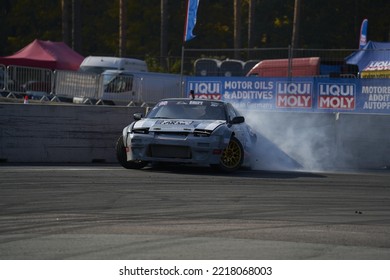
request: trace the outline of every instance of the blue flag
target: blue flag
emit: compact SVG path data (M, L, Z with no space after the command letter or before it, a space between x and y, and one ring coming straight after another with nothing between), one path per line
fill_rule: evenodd
M364 47L367 43L367 34L368 24L368 20L366 19L364 19L361 25L360 38L359 43L359 47L360 49Z
M199 3L199 0L188 0L187 11L185 28L184 33L184 42L185 42L194 38L196 36L194 35L193 34L193 30L196 24L197 11Z

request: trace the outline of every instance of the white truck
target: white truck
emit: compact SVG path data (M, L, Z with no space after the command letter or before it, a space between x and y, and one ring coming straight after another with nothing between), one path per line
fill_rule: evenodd
M87 56L80 65L79 71L83 72L90 73L100 74L106 70L116 70L136 72L147 72L148 70L146 62L142 60L131 58L114 57L102 56Z
M81 64L78 72L66 71L56 71L55 80L55 95L61 97L73 98L73 102L78 103L94 102L101 103L109 103L108 101L121 105L126 104L152 104L163 98L170 97L181 97L184 81L184 77L178 74L174 74L153 72L149 72L145 61L137 59L101 56L87 56Z
M107 70L102 73L103 81L103 85L100 89L101 91L99 95L101 100L110 100L116 103L128 103L132 102L137 103L148 103L153 104L163 98L176 97L181 97L183 94L184 76L178 74L174 74L153 72L136 72L113 70Z
M182 90L184 87L185 77L179 74L175 74L152 72L133 72L121 70L105 70L100 74L83 72L67 71L56 71L55 80L55 96L60 97L72 98L74 103L96 103L111 104L112 102L117 105L127 105L131 104L138 105L146 105L155 103L162 98L175 97L181 97L183 94Z

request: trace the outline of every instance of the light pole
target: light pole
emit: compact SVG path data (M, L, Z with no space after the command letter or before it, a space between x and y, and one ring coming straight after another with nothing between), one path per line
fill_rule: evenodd
M126 54L126 40L127 16L127 12L126 14L127 9L126 0L119 0L119 57L124 57Z

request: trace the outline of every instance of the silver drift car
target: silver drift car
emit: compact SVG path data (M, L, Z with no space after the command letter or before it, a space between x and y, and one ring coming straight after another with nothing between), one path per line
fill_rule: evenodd
M171 98L159 101L148 113L144 118L141 114L134 114L134 122L123 129L123 135L119 137L116 146L117 159L122 166L129 169L140 169L151 163L167 162L188 164L207 165L214 167L226 172L233 172L242 166L251 167L251 152L256 142L257 136L246 123L244 117L228 102L201 99Z

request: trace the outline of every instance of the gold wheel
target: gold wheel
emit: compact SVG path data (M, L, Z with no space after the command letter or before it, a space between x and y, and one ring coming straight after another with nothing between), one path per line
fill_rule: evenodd
M232 137L232 138L225 150L224 150L222 154L220 163L220 167L223 171L227 171L229 172L234 171L241 167L243 161L243 157L244 155L242 146L240 142L234 137Z

